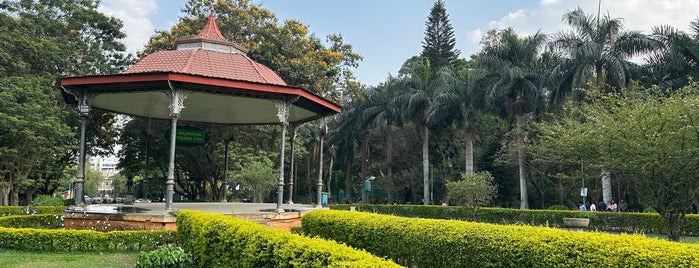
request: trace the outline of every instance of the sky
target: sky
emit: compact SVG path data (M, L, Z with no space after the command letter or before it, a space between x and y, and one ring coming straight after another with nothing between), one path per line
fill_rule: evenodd
M342 34L345 43L352 45L354 51L363 56L363 60L354 72L359 82L371 86L386 80L390 74L395 75L405 60L421 53L426 20L435 0L249 0L273 12L280 22L289 19L296 19L308 26L310 32L323 39L329 34ZM491 29L504 29L511 26L521 36L534 34L538 31L552 35L569 29L562 19L563 14L579 7L592 16L597 14L599 1L591 0L443 0L455 34L456 46L461 52L460 57L467 58L480 50L480 40ZM155 30L169 30L183 15L180 11L187 1L183 0L103 0L99 11L122 20L127 37L123 41L131 53L141 50ZM649 33L654 26L669 25L681 30L689 31L690 21L699 20L699 0L601 0L601 14L623 19L625 29Z

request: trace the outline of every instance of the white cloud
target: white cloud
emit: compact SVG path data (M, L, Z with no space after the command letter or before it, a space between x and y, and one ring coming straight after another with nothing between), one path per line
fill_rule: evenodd
M123 40L128 52L134 53L142 48L147 42L149 38L154 32L155 28L149 17L150 14L155 12L159 9L156 0L103 0L101 5L98 10L107 15L121 19L124 25L123 30L127 35L127 39Z
M474 43L477 44L481 41L484 35L482 30L479 28L476 29L471 31L468 36L468 42Z
M559 3L561 1L557 0L541 0L540 3L542 5L554 5Z
M601 8L601 16L608 15L612 18L620 18L624 20L625 30L634 30L649 33L653 26L668 25L687 31L691 21L699 19L699 0L616 0L614 1L602 1ZM492 21L487 25L491 28L503 29L511 26L519 33L523 35L530 35L539 30L548 34L556 33L570 28L562 20L562 14L580 7L589 15L596 15L599 1L579 0L571 1L541 0L539 6L528 9L511 12L497 20Z

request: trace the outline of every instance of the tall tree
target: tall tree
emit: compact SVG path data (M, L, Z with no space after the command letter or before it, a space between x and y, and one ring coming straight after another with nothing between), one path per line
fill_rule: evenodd
M673 241L679 241L682 223L686 212L699 195L699 181L696 174L699 169L696 159L699 155L699 140L697 123L699 111L698 87L695 83L668 96L656 89L646 90L629 90L622 96L618 94L603 96L600 101L582 106L581 113L585 117L585 122L574 116L567 115L556 122L541 124L542 147L549 147L548 151L557 154L564 151L572 157L567 160L574 163L581 159L588 163L606 167L626 175L638 194L642 203L655 209L665 221L668 238Z
M475 59L478 66L482 69L483 73L474 79L474 86L478 88L484 88L486 100L490 107L505 112L515 119L517 161L519 166L520 190L520 209L529 209L527 189L526 153L524 149L526 138L523 128L527 121L527 116L543 108L545 77L545 63L542 58L541 49L547 38L544 34L539 33L523 38L519 38L513 29L509 28L503 31L496 33L483 50Z
M0 198L0 205L19 205L19 195L21 186L28 183L27 179L33 171L40 171L43 167L35 166L35 163L45 163L55 153L54 148L65 148L61 145L72 135L68 127L64 124L61 117L61 109L55 105L56 100L51 93L53 90L44 79L23 77L8 77L0 79Z
M398 82L394 77L389 77L386 82L379 85L370 91L364 105L362 113L362 120L365 124L373 126L377 130L381 131L385 140L384 147L385 159L381 164L379 168L380 175L380 181L388 192L388 202L393 203L393 198L392 193L399 188L399 184L394 178L393 173L395 168L394 157L394 128L404 125L401 110L402 105L395 96L399 93L395 91L397 88L394 84Z
M643 70L640 66L632 61L633 57L641 56L658 48L661 44L638 31L624 31L623 22L618 18L611 19L609 15L601 16L586 15L582 9L578 8L563 14L563 21L573 29L556 34L551 44L555 51L561 53L564 60L552 72L552 81L556 82L551 98L552 101L561 101L576 88L597 90L602 92L617 91L626 87L630 80L640 78ZM592 83L592 89L587 85Z
M551 81L555 82L552 92L551 101L560 103L575 89L585 89L600 92L618 91L627 86L632 79L641 77L642 71L639 65L631 61L632 58L650 52L659 47L660 43L637 31L624 31L622 20L617 18L613 19L606 15L602 17L590 15L586 15L581 8L563 14L563 21L573 28L572 31L558 33L552 43L553 48L562 54L564 59L551 73ZM611 175L605 171L602 180L604 201L608 203L611 199Z
M0 3L0 77L8 80L3 91L17 98L16 91L26 86L37 87L28 93L43 105L43 109L54 113L45 120L51 121L58 117L61 123L54 126L58 132L65 127L77 129L77 121L73 108L60 101L55 85L59 77L69 75L105 74L118 72L131 62L131 56L125 53L125 46L118 40L126 36L121 30L122 24L119 20L102 14L97 9L100 1L85 1L71 0L61 1L35 0L29 1L10 0ZM36 133L37 137L55 143L43 145L55 151L42 154L40 158L26 158L36 166L26 177L29 181L19 191L23 192L28 202L34 193L51 194L67 166L75 162L78 148L77 137L57 139L43 135L52 135L52 131ZM89 115L88 146L93 154L110 152L115 140L114 117L109 114L94 112ZM23 102L7 102L3 108L8 111L25 109ZM35 114L18 114L12 115L23 120L34 117L43 118L43 111ZM38 125L49 124L40 120L29 119L36 126L26 126L28 130L46 127ZM76 141L72 143L65 149L66 141Z
M430 168L429 155L429 139L430 125L427 119L428 112L433 104L434 98L440 93L446 90L445 85L438 83L445 80L440 78L448 67L445 67L436 72L433 72L429 59L421 57L415 56L405 62L402 67L399 73L398 80L393 86L397 87L396 91L399 92L396 101L402 105L402 115L405 121L410 122L420 135L422 147L423 197L424 204L431 204L429 177Z
M670 26L665 25L654 27L651 36L663 44L663 48L650 55L649 60L649 66L651 71L652 83L667 86L673 89L677 89L688 84L691 79L695 81L699 79L699 69L697 68L699 64L699 19L691 22L690 28L692 32L688 33L678 30Z
M454 49L456 42L453 29L446 11L445 5L442 0L437 0L432 7L426 23L425 37L422 43L423 50L421 56L429 59L434 69L437 70L442 66L453 65L457 60L460 53L459 49Z
M465 148L465 168L464 172L468 175L472 175L474 171L473 162L473 141L477 139L476 126L476 120L479 109L484 108L478 104L482 103L482 94L478 93L476 88L469 87L469 81L473 71L473 61L465 64L463 69L454 71L446 70L443 79L445 79L444 83L448 90L436 97L435 103L431 108L428 114L428 121L435 123L440 122L455 122L463 131Z

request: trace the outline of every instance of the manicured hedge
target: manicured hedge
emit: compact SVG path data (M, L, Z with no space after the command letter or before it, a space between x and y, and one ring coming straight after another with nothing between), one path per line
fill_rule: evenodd
M665 223L658 213L583 212L572 210L565 211L557 210L527 210L500 208L474 208L458 206L386 205L353 205L340 204L331 206L332 210L349 210L352 205L358 211L370 212L400 216L439 219L450 219L502 224L520 224L562 227L563 218L576 217L590 218L590 229L605 231L615 231L638 232L660 234L665 234ZM688 214L683 224L683 235L699 235L699 215L693 214Z
M64 226L63 221L63 214L35 214L33 215L14 215L10 216L0 217L0 227L17 228L25 228L48 229L63 229Z
M675 243L657 239L653 239L638 235L619 235L585 232L575 232L552 228L515 225L500 225L452 220L418 219L352 211L320 210L309 212L302 217L302 226L305 234L334 240L353 247L362 248L378 256L385 256L400 264L421 267L695 267L699 266L699 246Z
M18 250L39 252L42 251L59 252L92 251L129 251L152 250L157 248L162 245L176 244L177 240L175 231L123 231L101 232L89 230L47 230L24 228L8 228L0 227L0 249Z
M62 214L67 207L45 206L0 206L0 217L4 216L15 215L38 214Z
M380 258L363 251L318 238L305 237L266 227L254 222L223 215L190 210L181 210L177 215L178 237L184 250L193 255L196 267L401 267L394 263Z

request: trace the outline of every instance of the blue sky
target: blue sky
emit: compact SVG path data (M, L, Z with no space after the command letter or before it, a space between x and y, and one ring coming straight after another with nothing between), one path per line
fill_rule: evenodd
M353 44L354 50L365 58L358 68L354 71L359 81L368 85L374 85L386 79L389 74L395 74L405 60L422 52L421 43L424 38L425 22L434 1L430 0L293 0L250 0L272 11L280 21L288 19L298 19L309 27L311 33L322 38L331 33L342 34L346 43ZM522 35L532 34L539 30L551 35L568 28L560 19L566 11L581 7L587 14L596 14L598 1L590 0L495 0L487 1L465 0L444 0L456 37L457 49L461 50L461 57L466 58L480 50L479 40L488 30L512 27ZM182 15L180 11L187 1L183 0L102 0L101 12L122 19L127 37L124 41L130 51L134 52L140 50L155 30L168 30ZM601 11L615 18L623 18L627 30L650 31L653 26L664 24L687 30L690 22L699 18L699 0L602 0Z

